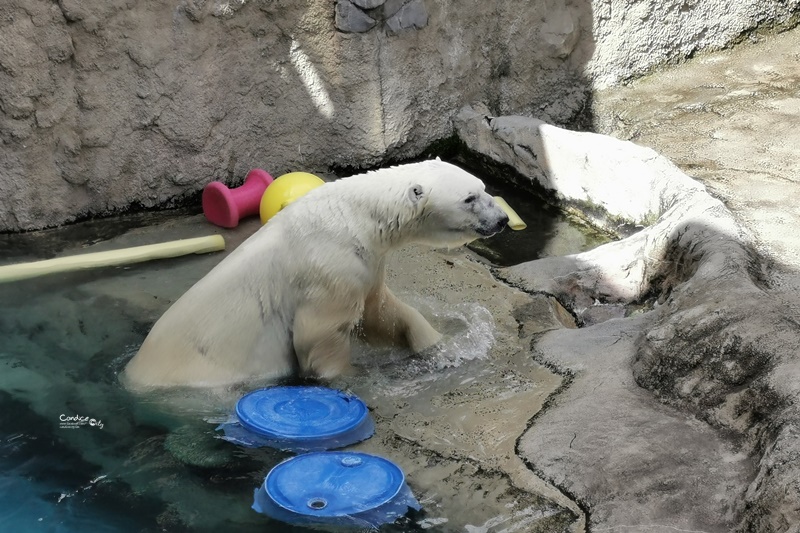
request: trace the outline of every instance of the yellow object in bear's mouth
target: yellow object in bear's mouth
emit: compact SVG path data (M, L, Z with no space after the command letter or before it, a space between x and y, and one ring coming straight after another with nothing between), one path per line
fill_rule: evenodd
M509 218L508 225L512 230L521 230L526 229L527 225L501 196L494 196L495 200L500 207L506 214Z

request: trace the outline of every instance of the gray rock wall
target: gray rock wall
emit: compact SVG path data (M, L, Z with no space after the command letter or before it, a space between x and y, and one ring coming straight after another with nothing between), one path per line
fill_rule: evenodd
M531 114L561 124L587 109L591 80L608 84L695 48L719 45L762 19L786 17L800 0L692 1L667 0L663 18L651 1L552 0L496 3L462 0L310 1L269 0L112 0L101 2L30 0L4 0L0 14L0 231L28 230L61 224L79 217L107 214L133 206L160 207L195 193L213 179L237 185L250 168L261 167L276 175L291 170L325 171L340 166L366 166L419 153L426 144L452 134L451 115L465 103L484 100L495 113ZM708 38L687 30L708 27Z
M594 38L597 44L587 72L594 82L594 88L602 88L646 72L656 66L666 62L677 61L703 51L720 49L739 38L742 33L761 25L779 28L797 24L800 0L594 0Z

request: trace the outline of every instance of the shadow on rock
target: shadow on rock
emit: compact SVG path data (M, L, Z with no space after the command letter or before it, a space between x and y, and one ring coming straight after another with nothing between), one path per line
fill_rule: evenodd
M800 521L800 476L796 397L800 390L800 326L784 303L770 293L767 262L756 253L751 236L706 189L654 151L601 135L571 132L525 117L492 117L484 107L464 108L457 118L458 133L470 148L511 166L552 191L567 206L584 207L594 222L620 232L622 239L576 255L546 258L499 270L499 277L527 291L551 293L579 317L602 304L639 309L638 316L609 320L581 330L548 332L535 343L536 356L575 375L573 383L520 440L519 450L533 466L588 506L592 527L681 527L711 531L783 531Z

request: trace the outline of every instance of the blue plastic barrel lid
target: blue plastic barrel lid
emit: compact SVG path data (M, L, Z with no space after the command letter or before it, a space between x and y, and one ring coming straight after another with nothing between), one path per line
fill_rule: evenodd
M272 469L266 477L264 484L268 498L277 505L293 513L315 518L344 517L375 509L391 501L405 485L403 471L392 462L380 457L357 452L320 452L300 455L287 460Z
M286 386L256 390L242 397L236 405L236 413L243 427L255 433L276 439L309 441L334 437L348 432L362 424L369 415L366 405L357 397L330 388L301 386Z

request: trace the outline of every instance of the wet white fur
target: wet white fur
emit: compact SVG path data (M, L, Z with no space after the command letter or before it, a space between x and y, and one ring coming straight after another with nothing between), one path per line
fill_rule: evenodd
M455 248L479 237L481 228L501 224L505 215L486 192L482 181L452 165L436 160L383 169L335 181L317 188L277 214L174 303L157 322L122 375L124 384L135 389L170 386L214 387L289 375L294 371L327 379L349 369L351 333L359 322L367 340L405 343L417 352L437 343L440 337L419 312L398 300L384 284L384 260L386 252L412 242Z

